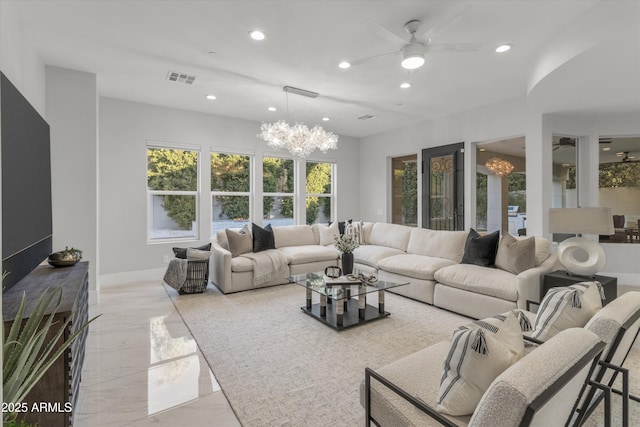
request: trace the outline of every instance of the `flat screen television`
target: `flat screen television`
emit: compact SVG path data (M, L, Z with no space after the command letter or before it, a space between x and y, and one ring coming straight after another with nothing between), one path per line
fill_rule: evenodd
M0 106L2 186L2 270L8 274L3 281L3 289L8 289L29 273L52 252L52 223L50 137L49 125L4 74L0 72Z

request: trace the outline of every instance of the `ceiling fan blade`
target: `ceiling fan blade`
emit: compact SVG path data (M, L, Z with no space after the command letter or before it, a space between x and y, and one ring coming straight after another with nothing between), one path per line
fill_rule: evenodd
M484 45L483 43L429 43L427 46L427 52L434 53L461 52L476 52L480 50Z
M383 57L397 54L401 51L399 50L395 50L393 51L384 53L364 58L352 61L349 63L353 66L356 66L365 63L370 62Z
M422 27L416 32L416 37L424 37L428 38L432 37L439 32L444 30L455 22L471 9L473 6L467 3L455 2L455 5L449 9L443 14L435 15L431 18L424 19Z
M403 45L407 44L407 40L401 37L379 24L370 20L366 20L363 24L370 32L377 35L393 44L399 45Z

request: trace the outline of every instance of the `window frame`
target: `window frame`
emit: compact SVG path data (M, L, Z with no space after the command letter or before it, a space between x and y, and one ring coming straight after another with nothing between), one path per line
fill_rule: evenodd
M221 154L245 156L249 158L249 192L233 191L223 191L210 189L210 197L211 207L210 218L211 222L210 227L210 233L212 237L215 235L213 226L214 222L213 199L216 196L244 196L249 198L249 209L247 221L249 225L254 221L254 212L253 212L255 204L255 166L256 162L255 157L255 153L251 151L234 150L215 147L211 147L209 154L209 161L211 164L211 155L215 153ZM214 173L212 167L210 170L209 181L211 181L211 175Z
M329 198L331 210L330 211L330 221L335 221L336 213L336 179L337 161L324 160L304 159L300 162L304 162L304 175L305 179L304 192L304 204L305 210L302 218L302 223L306 225L306 199L309 197L319 197ZM308 163L313 163L317 164L322 163L331 165L331 179L330 183L331 193L306 193L306 168Z
M200 237L200 213L201 165L202 154L200 145L190 145L175 143L168 143L148 140L145 149L145 182L147 197L147 230L146 234L147 244L163 244L177 242L198 241ZM191 151L197 153L196 168L197 166L196 177L196 190L150 190L148 182L149 160L149 149L159 149L172 150ZM194 196L195 202L195 236L159 238L152 238L151 234L153 230L153 196L164 196L166 195L187 196Z
M261 160L261 174L263 181L260 194L262 201L259 206L264 206L264 199L267 197L292 197L292 210L293 208L292 217L293 225L297 225L299 222L297 206L299 198L297 192L299 188L299 183L298 174L300 161L296 160L294 157L273 153L263 153ZM264 191L264 158L275 158L293 162L293 188L291 193L275 192L268 192ZM264 226L265 221L269 221L269 219L264 217L264 209L259 213L261 224Z

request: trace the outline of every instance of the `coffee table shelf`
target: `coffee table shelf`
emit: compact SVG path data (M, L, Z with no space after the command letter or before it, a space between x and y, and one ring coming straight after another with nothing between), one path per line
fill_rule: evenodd
M295 283L306 288L306 306L300 307L302 311L319 321L339 331L345 329L389 316L389 312L385 311L385 290L408 284L408 282L402 282L380 281L370 284L355 283L350 285L340 284L325 284L323 272L297 275L288 278L291 283ZM367 304L367 294L378 292L378 307ZM317 293L320 298L320 303L313 303L313 297Z

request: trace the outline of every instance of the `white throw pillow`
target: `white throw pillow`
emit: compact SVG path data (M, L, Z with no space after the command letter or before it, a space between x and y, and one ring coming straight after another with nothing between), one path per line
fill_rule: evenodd
M544 297L537 312L532 337L545 342L562 330L575 327L583 327L602 306L599 282L580 282L567 287L561 287L551 288Z
M345 225L345 230L344 234L349 235L355 237L358 244L360 245L364 244L363 233L363 221L352 221Z
M437 410L442 413L455 416L462 416L472 414L484 393L495 378L524 355L524 345L519 321L512 312L492 318L477 321L467 326L462 327L454 332L449 352L444 363L444 370L440 386L437 405Z
M325 246L330 244L334 244L334 237L338 236L340 235L339 230L339 226L337 221L335 221L329 226L322 224L318 224L319 240L319 245Z
M206 251L200 250L193 248L188 248L187 251L187 260L205 260L209 259L210 255L210 251Z

